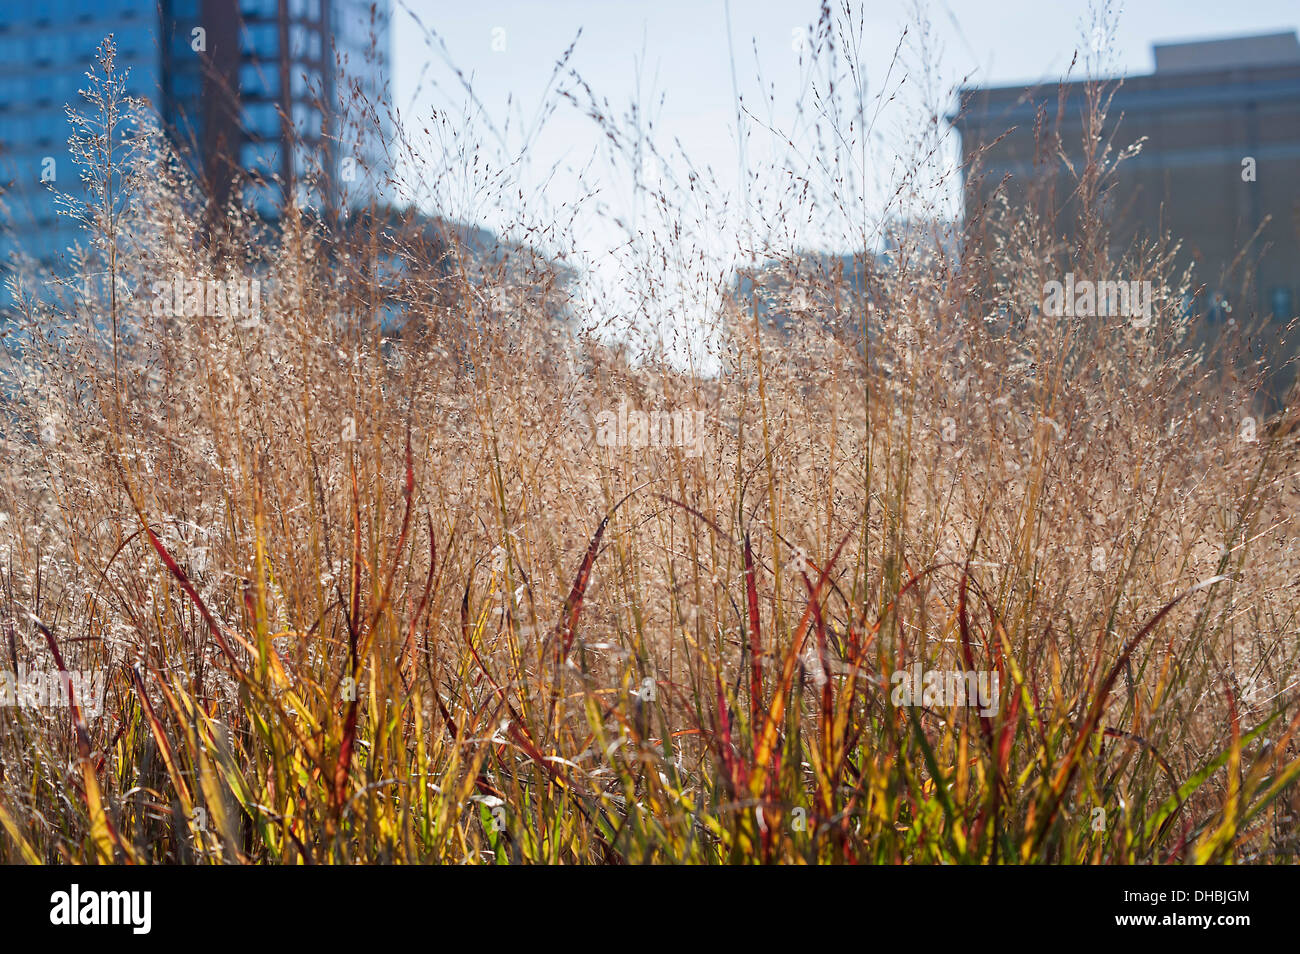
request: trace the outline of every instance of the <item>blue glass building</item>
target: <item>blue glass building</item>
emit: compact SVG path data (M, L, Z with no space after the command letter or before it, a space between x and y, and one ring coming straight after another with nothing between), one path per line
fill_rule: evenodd
M241 179L255 208L271 217L290 190L301 203L327 211L368 204L382 189L386 117L377 129L354 119L359 112L344 105L355 87L375 103L382 94L389 63L389 1L364 0L45 0L39 4L0 0L0 216L9 228L0 238L0 262L7 262L15 245L56 270L80 235L76 222L57 214L52 188L76 194L81 184L66 142L70 131L64 104L78 104L99 43L110 33L116 38L118 69L129 70L127 93L149 99L207 189L219 203ZM314 178L321 187L309 190L305 181Z
M130 70L129 93L150 97L160 84L160 67L156 41L158 17L150 0L54 0L40 5L0 1L0 190L0 203L14 235L0 237L0 257L7 261L13 238L17 238L26 252L41 261L54 262L76 236L76 229L68 219L56 216L52 187L71 192L79 191L79 177L66 143L70 132L64 104L78 103L97 47L109 32L116 37L119 67Z

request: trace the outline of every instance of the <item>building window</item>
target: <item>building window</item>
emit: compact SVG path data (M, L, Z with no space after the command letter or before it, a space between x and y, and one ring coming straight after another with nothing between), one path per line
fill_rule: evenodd
M1210 324L1218 324L1226 321L1231 314L1232 306L1224 294L1219 291L1214 291L1208 297L1207 319Z
M302 71L295 71L292 75L292 93L295 98L307 98L321 95L322 90L321 75L317 70L306 70Z
M243 0L240 6L242 14L245 18L256 17L275 19L278 13L278 0Z
M1271 312L1274 319L1280 321L1289 320L1293 315L1293 298L1291 288L1283 286L1273 287L1270 293Z
M279 138L280 130L280 119L274 103L251 103L245 107L246 123L249 132L258 138L269 139Z
M320 34L315 30L295 25L290 27L290 55L295 58L316 61L321 58L321 47Z
M275 58L279 45L279 33L277 24L254 24L245 26L246 42L246 52L255 57L266 58Z
M242 146L240 155L241 164L246 170L267 176L273 175L278 171L279 157L279 148L275 142L269 143L252 143Z
M274 63L252 63L241 66L240 71L240 83L242 92L248 97L269 98L277 96L279 92L279 75Z
M320 19L320 0L290 0L290 16L295 19L300 19L314 22Z
M320 137L322 125L322 118L320 112L314 109L307 107L302 104L294 104L292 112L295 129L300 138L309 139L316 139Z

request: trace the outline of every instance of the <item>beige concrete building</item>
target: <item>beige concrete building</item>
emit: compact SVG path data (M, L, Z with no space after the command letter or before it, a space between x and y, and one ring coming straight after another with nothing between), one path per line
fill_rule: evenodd
M1282 325L1295 316L1300 295L1300 46L1295 33L1155 45L1155 73L1125 79L1115 90L1103 134L1120 150L1146 137L1139 154L1118 166L1114 187L1103 205L1112 228L1112 247L1166 231L1183 242L1181 263L1193 262L1200 293L1186 306L1203 318L1202 330L1211 335L1231 318L1261 325L1260 346L1280 340ZM1074 181L1054 151L1043 147L1057 129L1067 155L1076 165L1082 154L1085 82L961 90L960 112L951 119L961 136L964 160L981 175L967 178L966 212L968 224L1003 179L1013 203L1047 200L1058 239L1067 244L1075 240ZM1285 387L1293 374L1280 372L1287 355L1269 355L1279 374L1272 382L1274 390ZM979 229L971 229L967 242L980 243Z

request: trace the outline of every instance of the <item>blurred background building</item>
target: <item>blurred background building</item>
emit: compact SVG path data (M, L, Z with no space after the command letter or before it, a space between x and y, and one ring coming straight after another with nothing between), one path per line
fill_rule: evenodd
M217 206L240 184L255 209L271 218L288 195L328 215L367 205L382 193L389 118L377 105L388 81L390 53L390 0L49 0L39 3L0 2L0 200L8 229L0 238L0 262L7 261L16 241L40 262L56 267L79 236L77 224L57 213L52 188L77 195L82 187L69 147L65 104L79 105L97 47L109 33L115 37L119 70L129 70L127 92L148 99Z
M1201 333L1236 317L1263 326L1263 337L1280 337L1283 325L1295 315L1300 282L1300 45L1294 32L1154 46L1155 73L1125 79L1114 91L1101 137L1118 152L1144 138L1139 154L1119 164L1114 184L1103 204L1114 252L1166 232L1182 243L1178 265L1193 264L1195 292L1185 307L1202 316ZM1061 244L1076 241L1075 179L1055 150L1055 131L1070 163L1079 170L1083 157L1086 82L962 90L954 124L961 137L963 160L978 174L968 176L965 204L968 227L1001 185L1013 204L1028 202L1035 185L1052 198L1038 209L1050 216ZM968 229L967 241L979 246L980 229ZM1271 366L1280 370L1286 355L1272 355Z

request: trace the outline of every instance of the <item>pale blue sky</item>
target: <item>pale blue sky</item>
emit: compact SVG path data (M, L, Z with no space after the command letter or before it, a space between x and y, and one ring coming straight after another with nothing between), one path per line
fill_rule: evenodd
M395 0L393 25L394 93L408 129L434 131L418 150L427 157L451 141L428 121L432 109L448 111L450 130L466 108L464 85L451 68L458 67L497 136L480 116L472 138L484 155L509 166L510 191L444 179L433 189L440 212L497 227L564 221L569 236L556 242L575 251L594 274L625 275L628 264L613 251L630 236L661 223L627 167L609 158L602 130L579 110L562 100L533 138L527 136L559 58L582 29L569 66L620 116L634 100L655 120L654 142L679 182L687 167L712 170L714 207L701 212L696 246L713 262L742 225L738 156L733 81L747 104L793 136L804 152L814 134L792 109L811 77L797 50L800 32L817 20L817 0L731 0L717 0ZM1076 48L1082 55L1074 76L1082 74L1098 8L1110 10L1116 27L1098 71L1111 75L1148 73L1153 69L1152 43L1296 29L1300 12L1294 0L1260 0L1231 4L1206 0L1149 0L1109 5L1078 0L852 0L851 9L864 18L860 52L868 84L868 100L885 89L894 96L874 125L864 204L878 210L898 178L900 144L913 136L924 113L922 59L938 65L928 84L941 109L951 109L953 86L1049 81L1062 77ZM795 222L787 236L791 245L844 247L844 236L826 222ZM750 163L780 162L785 143L751 123L746 149ZM949 203L955 201L955 140L945 146L939 162L949 168ZM928 55L919 51L918 9L929 17ZM910 28L897 65L890 66L905 26ZM753 187L778 187L769 171ZM726 216L716 213L723 195L731 196ZM575 89L567 69L558 86ZM768 108L763 90L775 98Z

